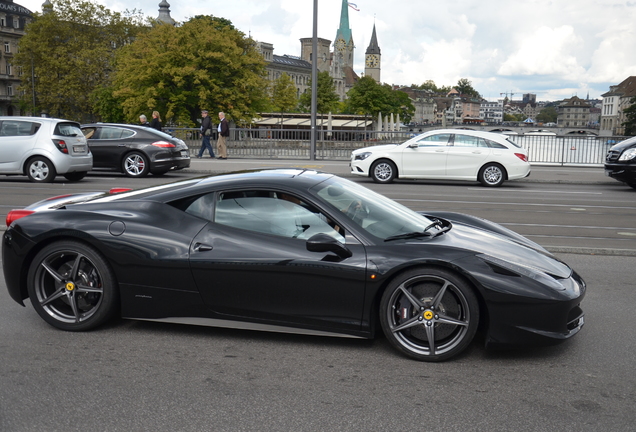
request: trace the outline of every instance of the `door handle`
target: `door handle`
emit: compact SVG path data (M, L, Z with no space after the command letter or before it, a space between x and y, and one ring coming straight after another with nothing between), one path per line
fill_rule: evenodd
M194 251L198 252L209 251L213 249L213 247L209 245L200 243L196 243L194 246Z

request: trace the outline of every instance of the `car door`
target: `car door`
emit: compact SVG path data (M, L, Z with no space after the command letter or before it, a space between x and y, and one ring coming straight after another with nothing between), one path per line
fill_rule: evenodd
M400 171L400 177L421 178L434 178L443 177L445 174L446 161L451 133L439 133L425 136L403 148L402 157L402 168Z
M206 196L193 203L187 211L212 220L196 237L192 245L190 263L196 283L207 306L220 315L236 317L279 325L340 330L359 330L361 323L364 301L366 274L366 249L351 236L338 231L323 213L318 212L299 198L293 200L283 199L280 192L269 190L241 190ZM307 250L307 239L317 233L323 233L345 243L352 255L344 258L330 252L311 252Z
M0 172L20 172L22 168L22 164L25 160L32 153L36 141L37 133L40 127L39 123L25 121L11 120L4 120L0 122Z
M130 141L134 133L132 130L120 127L112 126L86 126L81 129L86 137L93 156L93 164L94 168L102 168L119 170L122 157L128 150L130 146Z
M449 146L446 164L446 176L450 178L476 180L478 172L481 167L489 158L492 151L484 138L459 133L454 135L451 146Z

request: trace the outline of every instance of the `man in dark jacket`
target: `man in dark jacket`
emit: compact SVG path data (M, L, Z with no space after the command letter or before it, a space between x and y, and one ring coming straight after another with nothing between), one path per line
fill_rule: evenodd
M210 137L212 133L212 124L211 120L208 116L208 111L203 109L201 113L202 117L201 130L202 141L202 145L200 150L196 158L201 158L207 148L210 154L211 158L215 157L213 149L210 142Z
M224 160L227 159L227 154L226 139L229 135L229 126L225 116L224 112L219 112L219 116L220 122L218 128L218 132L219 134L217 144L217 152L219 156L218 159Z

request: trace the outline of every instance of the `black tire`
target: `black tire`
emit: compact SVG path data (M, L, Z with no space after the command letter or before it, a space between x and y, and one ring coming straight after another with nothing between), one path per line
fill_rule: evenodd
M74 172L65 174L64 173L64 177L68 180L73 182L82 180L87 174L87 172Z
M417 360L433 362L446 360L457 355L467 348L473 339L479 323L479 307L477 299L471 287L461 278L446 270L433 268L418 268L403 273L390 283L383 295L380 304L380 320L383 331L390 343L401 352Z
M53 182L57 174L53 163L45 157L38 156L28 160L26 168L26 173L30 181L38 183L48 183Z
M370 174L374 182L379 183L390 183L394 180L397 175L397 168L395 164L391 161L387 160L380 160L373 163L372 165Z
M150 171L150 168L148 159L143 153L137 152L131 152L125 156L122 162L122 171L126 176L131 177L143 177L147 176Z
M111 318L118 309L119 299L118 288L115 277L106 260L100 253L91 247L75 241L61 241L48 245L37 254L29 268L27 284L28 294L35 310L49 324L60 329L70 331L81 331L93 329Z
M480 170L478 175L478 179L481 184L488 187L497 187L502 185L505 180L507 176L506 172L503 166L499 164L495 163L490 163L483 166Z

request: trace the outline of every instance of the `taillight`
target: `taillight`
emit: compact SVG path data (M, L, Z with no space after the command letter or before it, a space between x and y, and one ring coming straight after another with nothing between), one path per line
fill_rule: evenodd
M109 190L109 194L113 194L125 192L132 190L133 189L127 188L112 188Z
M158 141L151 144L154 146L164 148L174 148L177 147L173 144L169 142L165 141Z
M13 221L17 220L21 218L29 215L33 213L35 213L35 211L31 210L12 210L7 214L6 219L6 226L9 227Z
M515 153L515 157L516 156L520 159L525 162L528 162L528 159L526 155L524 154L519 153Z
M66 142L63 140L58 139L54 139L52 140L55 145L62 153L67 154L69 153L68 150Z

